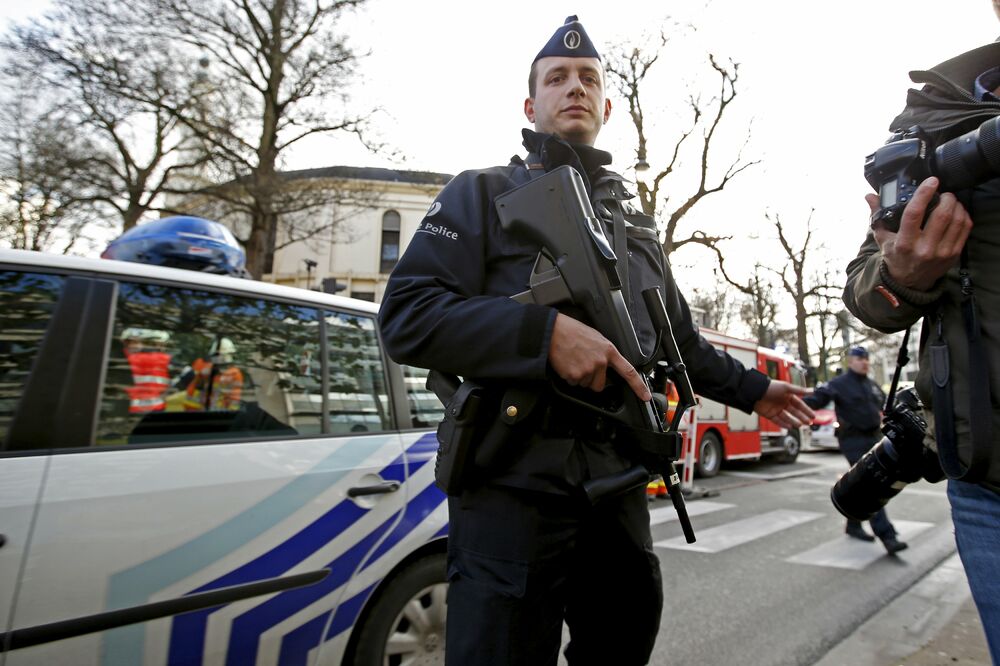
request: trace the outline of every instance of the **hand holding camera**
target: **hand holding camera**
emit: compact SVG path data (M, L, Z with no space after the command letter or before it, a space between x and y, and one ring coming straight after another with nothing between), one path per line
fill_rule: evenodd
M885 222L886 218L876 218L882 209L878 195L870 194L865 197L872 211L873 231L891 277L902 286L926 292L955 264L971 231L972 221L965 209L953 194L947 192L937 195L939 180L932 176L920 183L899 216L898 225L893 231Z

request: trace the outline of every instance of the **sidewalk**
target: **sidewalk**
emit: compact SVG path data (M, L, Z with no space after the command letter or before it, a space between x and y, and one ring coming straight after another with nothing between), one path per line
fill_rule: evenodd
M916 584L867 621L826 655L815 666L942 666L948 665L987 666L991 664L984 635L958 555L954 554L929 573Z

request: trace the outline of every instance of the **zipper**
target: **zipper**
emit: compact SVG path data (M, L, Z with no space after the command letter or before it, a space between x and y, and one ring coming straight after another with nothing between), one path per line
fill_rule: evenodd
M911 72L911 79L916 83L924 83L934 85L940 88L945 88L969 103L979 106L986 105L1000 109L1000 102L989 100L978 100L971 93L942 75L931 70L924 71ZM913 91L925 98L929 97L925 92L917 90Z

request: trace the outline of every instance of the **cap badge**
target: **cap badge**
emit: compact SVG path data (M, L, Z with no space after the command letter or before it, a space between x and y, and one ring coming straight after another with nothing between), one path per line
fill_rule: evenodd
M580 34L575 30L569 30L564 34L563 42L566 47L571 50L577 49L580 45L582 40Z

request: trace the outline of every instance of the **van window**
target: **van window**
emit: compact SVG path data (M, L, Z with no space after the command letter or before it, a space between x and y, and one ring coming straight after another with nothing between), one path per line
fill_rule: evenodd
M336 434L378 432L392 429L392 417L386 379L386 372L379 345L375 322L372 317L341 313L327 313L326 326L329 355L329 406L330 432Z
M428 370L404 365L402 367L411 417L411 426L415 428L436 427L444 417L444 409L442 404L435 394L426 388Z
M770 359L766 359L766 364L767 374L770 378L775 380L780 379L779 374L779 365L777 361Z
M121 283L96 436L98 446L214 439L286 437L321 433L322 405L320 354L320 314L316 309L260 299L149 284Z
M0 271L0 446L6 438L9 427L58 299L63 283L63 278L51 275L9 271Z

